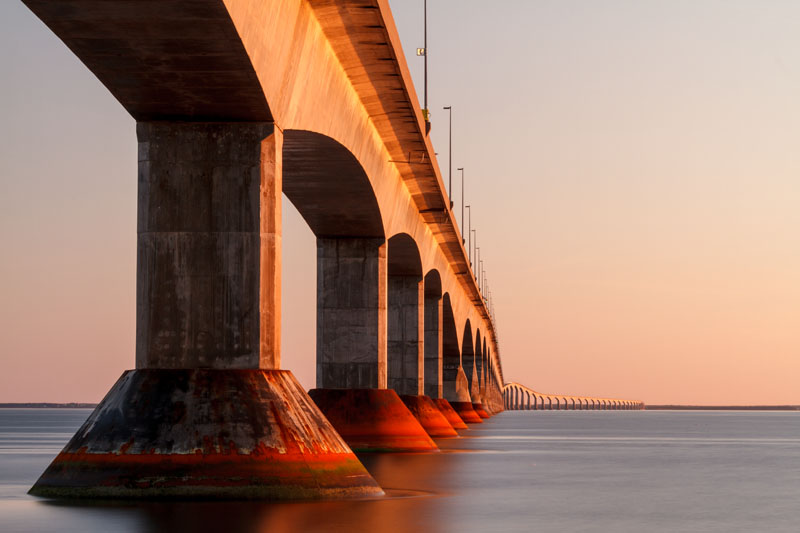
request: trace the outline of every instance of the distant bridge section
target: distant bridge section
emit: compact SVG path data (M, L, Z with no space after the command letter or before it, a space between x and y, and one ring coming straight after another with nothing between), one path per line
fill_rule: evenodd
M506 410L642 410L646 407L642 401L608 398L602 398L541 393L518 383L511 382L503 385L503 394L504 406Z

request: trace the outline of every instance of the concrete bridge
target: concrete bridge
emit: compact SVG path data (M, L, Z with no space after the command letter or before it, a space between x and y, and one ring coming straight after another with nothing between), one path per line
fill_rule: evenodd
M495 328L454 218L387 0L202 0L170 1L22 0L78 56L135 119L138 142L137 330L135 369L125 372L87 421L30 491L35 494L76 497L121 497L184 496L288 498L375 494L382 492L351 451L436 451L431 435L442 437L503 409L502 372ZM307 394L281 363L281 198L285 193L317 236L317 388Z
M546 397L515 384L505 386L495 326L471 265L445 189L387 0L298 0L22 0L78 56L135 119L138 142L137 321L135 369L126 371L33 487L30 493L58 497L119 497L308 498L374 495L383 492L352 452L438 452L434 438L446 438L507 408L544 405ZM316 388L307 393L281 363L281 201L286 194L317 237ZM612 400L547 396L548 408L612 407Z
M503 386L504 409L510 410L644 410L644 403L638 401L608 398L602 398L548 394L541 393L520 384L512 382Z

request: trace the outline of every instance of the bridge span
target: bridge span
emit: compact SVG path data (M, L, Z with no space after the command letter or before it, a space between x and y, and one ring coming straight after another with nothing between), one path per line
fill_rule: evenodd
M504 409L509 410L642 410L646 407L643 402L631 400L550 394L541 393L515 382L511 382L504 385L502 389L503 393Z
M286 498L376 494L381 490L351 451L436 451L432 436L456 435L454 430L503 410L503 374L494 323L473 271L445 189L387 0L218 0L164 1L22 0L80 58L136 121L138 149L136 368L125 372L79 431L31 489L33 494L75 497L120 497L185 496ZM281 354L281 199L286 194L317 237L316 389L306 393L281 361L291 366L292 354Z

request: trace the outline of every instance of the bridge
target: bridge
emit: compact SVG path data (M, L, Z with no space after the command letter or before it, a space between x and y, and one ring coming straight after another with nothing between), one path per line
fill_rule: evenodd
M511 382L504 385L502 389L504 402L504 409L509 410L644 410L644 402L609 398L601 398L547 394L538 392L518 383Z
M309 498L375 495L383 492L352 452L436 452L434 437L446 437L504 410L503 375L495 325L456 224L387 0L136 0L22 0L96 76L136 121L138 155L136 369L126 371L30 491L34 494L55 497L120 497ZM307 393L281 362L281 200L285 194L317 237L316 388Z
M502 410L502 371L494 324L477 282L440 173L387 0L221 0L163 1L24 0L25 4L79 57L137 122L138 168L136 366L123 374L85 424L34 486L31 493L56 496L201 496L290 498L381 493L352 451L436 451L433 436L455 435L455 428ZM317 237L316 389L307 394L288 370L281 370L281 198L285 193Z

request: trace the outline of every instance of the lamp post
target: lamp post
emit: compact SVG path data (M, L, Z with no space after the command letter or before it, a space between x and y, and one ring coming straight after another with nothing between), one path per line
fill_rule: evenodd
M476 283L478 284L480 290L479 280L480 254L480 247L476 247L476 256L475 263L476 267L474 272L475 276Z
M428 109L428 88L427 79L428 71L427 48L427 0L424 0L424 41L423 48L417 48L417 56L423 56L424 60L424 103L423 116L426 123L426 135L430 128L430 117Z
M472 232L471 225L471 206L466 204L465 208L469 211L468 220L468 255L469 259L470 267L472 266L472 241L471 236Z
M428 70L427 38L427 0L424 0L424 47L425 51L424 56L424 104L426 113L426 121L429 122L430 120L428 116L428 86L427 82Z
M462 202L461 219L461 226L462 234L463 236L464 220L464 206L465 208L464 199L464 168L462 167L457 168L461 173L461 197ZM464 244L465 240L462 235L462 244Z
M449 111L449 149L448 153L449 157L448 170L449 183L448 196L450 203L451 210L453 206L452 195L452 106L446 106L442 109Z
M476 231L475 229L471 229L472 239L472 243L476 248ZM470 221L470 227L471 225L471 220ZM469 217L471 218L471 216ZM476 251L475 253L477 253ZM473 253L472 255L474 255ZM471 265L472 267L472 264Z

